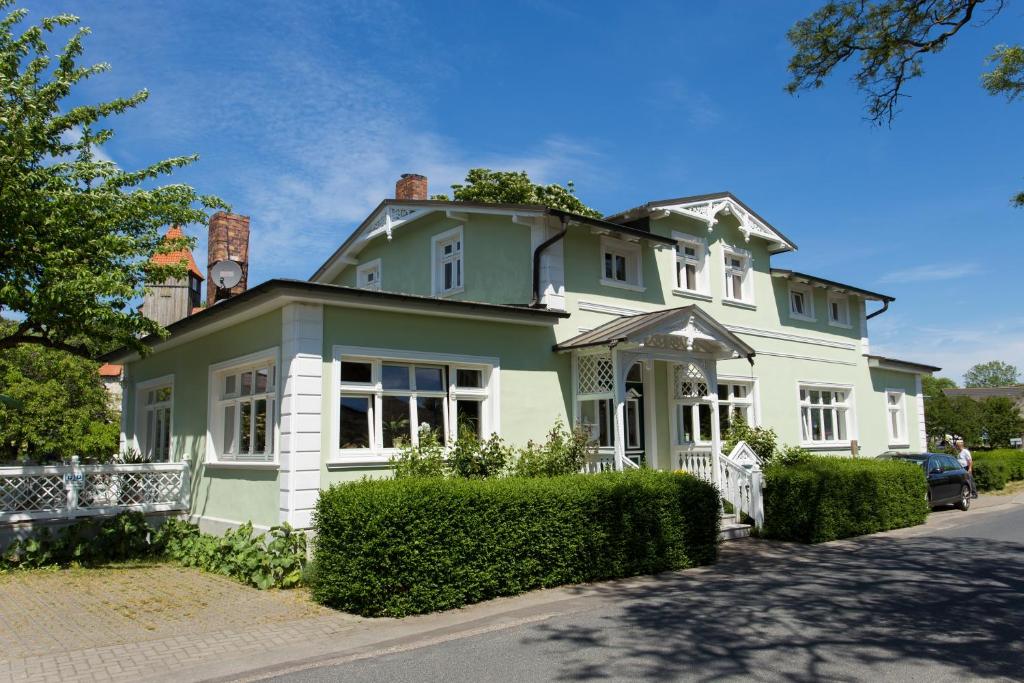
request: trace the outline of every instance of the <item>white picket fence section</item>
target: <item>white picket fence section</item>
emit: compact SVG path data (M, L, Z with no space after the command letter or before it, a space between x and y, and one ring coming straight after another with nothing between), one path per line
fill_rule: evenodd
M723 500L730 503L739 522L742 513L750 517L758 529L764 524L763 493L763 476L760 460L747 443L739 442L730 454L719 454L719 483ZM708 482L715 483L713 458L710 450L693 449L679 454L678 458L680 468Z
M98 515L107 515L130 510L149 512L188 510L190 493L189 462L167 463L80 465L76 455L69 465L0 467L0 523L6 523L50 519L68 519Z
M600 453L595 456L588 459L584 464L582 471L584 473L596 473L616 470L614 454L606 454ZM625 459L625 469L638 469L639 465L628 458Z

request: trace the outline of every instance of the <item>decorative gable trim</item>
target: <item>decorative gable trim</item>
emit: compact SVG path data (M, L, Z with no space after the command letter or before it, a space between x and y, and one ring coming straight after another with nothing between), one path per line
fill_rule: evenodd
M797 248L782 235L730 196L708 198L671 204L659 205L651 208L650 216L654 221L676 214L705 223L710 233L719 221L719 215L734 215L739 222L739 230L743 234L745 241L749 242L752 235L767 240L774 249L793 250Z

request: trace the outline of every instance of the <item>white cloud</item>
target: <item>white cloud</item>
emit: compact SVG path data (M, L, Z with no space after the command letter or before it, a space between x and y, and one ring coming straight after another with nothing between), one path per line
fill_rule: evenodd
M893 272L882 277L878 282L885 283L896 283L929 282L957 279L978 273L980 269L977 263L969 262L965 263L925 264Z

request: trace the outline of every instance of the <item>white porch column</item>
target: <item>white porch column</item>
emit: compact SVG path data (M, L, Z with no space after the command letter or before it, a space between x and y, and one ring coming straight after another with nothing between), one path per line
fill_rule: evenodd
M280 520L299 528L310 528L312 513L320 490L321 446L321 418L323 399L323 306L313 304L291 303L283 307L282 314L282 346L280 380L282 385L280 416Z
M613 383L613 393L614 417L613 415L615 469L621 471L625 469L625 435L624 431L625 417L625 372L623 372L623 360L620 353L612 347L611 352Z
M719 407L717 397L717 386L712 385L712 381L709 377L709 390L714 399L711 403L712 456L713 482L719 489L720 493L725 493L722 491L721 468L720 456L722 443L721 438L719 416Z

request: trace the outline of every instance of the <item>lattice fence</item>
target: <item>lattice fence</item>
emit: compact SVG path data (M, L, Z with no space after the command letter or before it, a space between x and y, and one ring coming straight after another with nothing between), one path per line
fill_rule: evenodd
M121 506L152 505L174 502L180 500L183 482L179 472L157 472L91 473L86 474L83 486L79 493L78 505L82 508L104 508Z
M0 510L9 512L26 513L54 511L63 511L67 506L68 495L62 475L58 473L33 475L29 474L0 477Z

